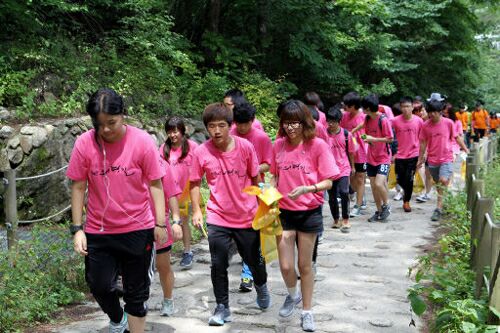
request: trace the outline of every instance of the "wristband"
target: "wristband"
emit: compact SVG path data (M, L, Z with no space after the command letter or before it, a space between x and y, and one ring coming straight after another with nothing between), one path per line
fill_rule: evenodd
M71 235L75 235L78 231L83 230L83 225L77 225L71 224L69 228L70 230Z
M167 226L165 225L155 224L155 227L163 228L167 228Z
M177 225L182 226L182 221L180 220L173 220L172 223L173 225Z
M317 193L318 191L317 185L315 184L313 184L314 188L314 193Z

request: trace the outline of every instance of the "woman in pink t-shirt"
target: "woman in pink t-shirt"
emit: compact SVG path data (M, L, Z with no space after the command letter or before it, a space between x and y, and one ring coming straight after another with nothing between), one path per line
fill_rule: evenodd
M161 316L170 316L174 313L173 290L175 279L174 273L170 265L171 257L170 253L174 242L182 238L183 231L181 226L178 201L177 196L181 194L181 190L176 181L171 165L167 163L164 163L166 173L162 180L165 199L168 200L165 211L165 215L168 219L170 211L172 214L172 226L167 222L168 241L163 244L156 243L156 264L163 293L163 300L160 312Z
M123 332L128 327L133 332L144 332L145 320L152 273L152 258L155 239L160 245L167 241L165 217L165 205L161 179L165 173L155 144L151 136L146 132L124 123L124 109L122 97L111 89L100 89L91 96L86 108L95 128L77 138L70 159L67 175L73 182L71 197L73 223L71 227L75 251L85 257L85 268L86 280L93 295L102 309L110 318L110 331ZM117 276L120 271L123 277L125 308L121 307L115 288ZM83 228L82 217L85 193L88 187L88 194L86 222Z
M271 182L285 198L280 200L279 206L281 211L280 218L284 230L282 235L277 237L279 259L281 272L289 294L279 312L280 316L287 317L293 313L296 304L303 301L302 326L304 330L314 330L314 322L311 310L313 289L312 255L317 234L323 230L321 206L323 202L323 191L330 189L332 185L332 180L340 173L325 141L315 137L315 128L314 121L306 105L299 101L291 100L279 106L280 121L279 137L274 144L270 171L273 175ZM295 270L295 245L297 241L298 247L298 265L301 278L301 293L297 291L297 274Z
M183 119L177 116L172 116L165 123L165 130L167 137L165 143L160 146L160 153L167 162L171 166L175 181L181 190L181 194L178 197L181 216L180 224L182 228L182 236L184 250L180 265L183 269L191 269L193 260L193 254L191 250L191 230L188 223L188 216L190 200L189 197L189 170L191 166L194 151L198 145L193 141L188 139L186 132L186 128Z

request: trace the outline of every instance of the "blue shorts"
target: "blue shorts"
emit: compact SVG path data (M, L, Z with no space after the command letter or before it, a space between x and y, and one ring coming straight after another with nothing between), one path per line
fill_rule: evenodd
M375 165L367 164L367 173L368 177L376 177L377 174L380 174L386 176L389 174L390 166L390 164L385 164Z

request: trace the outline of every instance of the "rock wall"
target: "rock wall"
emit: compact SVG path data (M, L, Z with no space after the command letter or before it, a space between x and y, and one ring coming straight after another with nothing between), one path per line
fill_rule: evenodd
M67 166L76 137L93 127L89 116L85 117L60 120L22 126L6 125L0 126L0 176L5 170L15 169L17 178L34 176L46 173ZM59 211L70 204L70 182L65 176L66 169L46 177L29 180L20 180L16 182L17 188L18 216L20 220L29 220L46 217ZM160 119L156 122L157 126L145 125L133 118L127 117L127 123L145 130L152 135L158 145L165 141L165 134L163 129L164 119ZM204 142L208 135L202 122L196 120L186 119L187 134L196 142ZM4 222L5 218L3 211L3 199L0 203L0 223ZM55 221L70 218L70 211L54 219ZM3 183L0 187L0 194L3 198Z

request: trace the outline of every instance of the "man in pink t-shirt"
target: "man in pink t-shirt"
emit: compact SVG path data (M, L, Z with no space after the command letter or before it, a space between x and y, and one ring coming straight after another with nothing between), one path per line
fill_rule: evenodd
M304 103L308 106L312 106L316 109L318 114L318 118L317 121L325 128L325 132L328 126L325 113L323 112L324 106L323 102L321 100L320 96L315 92L307 92L304 96Z
M217 305L212 316L209 320L209 326L222 326L226 322L231 321L231 313L229 307L228 275L227 271L229 264L229 251L232 241L236 242L238 250L243 260L249 267L254 279L257 296L257 304L262 310L270 307L270 296L267 286L267 276L265 262L261 255L260 248L260 234L251 227L257 208L257 201L254 197L241 192L246 186L258 184L259 174L257 155L251 143L246 140L229 134L231 124L233 120L233 112L222 103L215 103L207 106L203 113L203 121L211 138L195 150L190 171L190 190L193 213L192 220L195 227L203 228L203 216L200 205L200 187L201 179L205 174L210 193L206 211L207 217L208 239L212 262L211 269L212 283Z
M404 191L403 202L403 210L406 212L411 212L410 201L413 190L413 182L415 174L419 151L419 139L420 131L424 122L420 117L413 115L413 99L408 96L400 98L400 107L402 114L394 118L392 121L395 137L398 143L398 149L395 158L395 169L397 177L397 181Z
M272 142L266 133L253 127L252 125L255 119L255 108L249 103L247 102L237 105L233 108L234 125L230 132L231 135L243 138L249 141L253 146L256 152L259 165L259 173L262 181L264 181L264 173L268 171L271 163L272 155ZM249 267L243 261L240 286L240 291L244 292L248 292L252 290L253 282L253 278Z
M244 103L248 103L243 92L240 89L234 88L225 92L223 100L224 105L230 109L232 112L236 105L239 105ZM264 131L264 129L261 123L256 117L252 123L252 127L258 129L262 131ZM234 122L231 128L233 130L235 126Z
M369 178L374 199L377 209L373 216L368 219L369 222L386 222L390 214L390 208L388 205L388 189L386 185L391 162L391 155L390 144L393 140L393 134L389 120L378 111L379 104L378 97L374 94L370 94L361 100L361 105L366 115L364 126L366 133L362 140L368 144L367 161L367 174Z
M361 215L361 210L366 209L366 205L364 202L364 198L366 174L366 168L367 158L366 151L367 147L366 143L362 140L361 136L366 132L362 129L353 134L354 141L358 144L358 148L355 153L354 158L354 172L350 177L350 185L353 191L356 192L356 203L350 211L350 217L357 217ZM350 92L343 97L344 113L340 125L341 127L346 129L350 132L360 124L364 123L366 116L360 108L361 106L361 99L358 93L354 92Z
M349 222L349 178L354 169L354 154L358 146L353 139L351 133L345 129L341 128L339 124L342 118L341 104L339 103L328 110L327 116L328 128L328 136L327 143L331 150L337 166L340 172L339 177L335 178L332 183L332 188L328 190L329 204L333 219L334 219L333 228L338 228L345 233L349 232L351 226ZM340 196L342 209L342 225L339 221L340 216L337 198Z
M442 117L442 112L446 106L445 98L438 93L433 93L430 99L428 99L426 108L429 118L423 125L419 136L420 142L420 149L417 169L424 163L424 155L427 150L427 155L428 169L437 186L436 187L438 195L437 202L437 206L431 218L432 221L439 221L441 217L443 204L442 199L443 189L448 186L453 172L452 164L453 160L453 151L451 141L455 140L464 151L468 153L468 150L459 134L455 132L455 127L453 123L450 119Z

